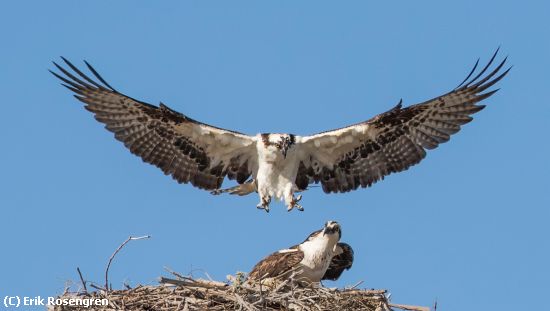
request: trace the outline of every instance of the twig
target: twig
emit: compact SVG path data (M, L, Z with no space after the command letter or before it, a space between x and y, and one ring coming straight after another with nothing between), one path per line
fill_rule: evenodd
M91 282L90 287L94 288L98 290L106 290L106 288L103 288L92 283Z
M417 311L430 311L430 308L428 307L416 306L397 304L390 303L388 304L391 308L392 307L404 310Z
M171 279L163 277L159 277L158 282L162 284L166 284L180 286L188 286L193 284L195 282L191 282L183 280L179 280Z
M208 273L207 271L203 271L203 272L210 281L214 281Z
M85 293L89 292L87 290L86 283L83 278L82 274L79 268L80 267L77 267L77 271L79 275L81 282L83 286L84 291Z
M205 269L199 268L195 268L197 269L191 269L191 272L190 270L189 275L192 277L194 277L193 274L195 271L199 271L204 273L207 278L211 281L214 281Z
M245 301L239 294L235 293L233 294L236 300L240 306L245 308L246 310L251 311L258 310L253 305Z
M354 285L349 288L351 291L351 289L355 289L356 288L364 282L363 280L362 280L358 282Z
M174 271L170 268L166 266L162 267L168 272L174 275L179 278L183 279L187 278L186 277L177 272Z
M287 285L288 282L289 284L290 279L286 279L286 280L280 283L274 290L275 294L276 293L282 288Z
M131 236L120 245L111 256L109 259L105 272L105 288L108 292L109 291L108 272L113 259L116 255L128 242L132 240L136 240L147 239L151 237L150 235L145 235L147 236L133 237Z
M70 280L65 283L65 287L63 292L63 296L64 295L68 293L71 286L71 284L70 286L71 282Z
M159 283L164 284L169 284L179 286L201 287L206 288L210 288L225 289L229 287L228 284L222 282L205 280L188 278L185 277L181 280L177 280L164 277L160 276L158 280Z

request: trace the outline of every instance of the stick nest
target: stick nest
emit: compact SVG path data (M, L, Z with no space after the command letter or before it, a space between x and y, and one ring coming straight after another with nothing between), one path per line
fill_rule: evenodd
M139 286L131 289L121 290L100 290L92 292L76 293L66 293L58 298L76 298L80 299L99 298L106 298L110 303L106 306L97 305L86 308L88 310L148 310L277 310L349 310L390 311L392 306L387 299L385 290L333 289L320 286L300 287L282 283L275 288L270 289L245 282L238 275L228 283L183 277L176 279L160 278L161 285L155 286ZM49 310L77 310L83 306L52 306Z

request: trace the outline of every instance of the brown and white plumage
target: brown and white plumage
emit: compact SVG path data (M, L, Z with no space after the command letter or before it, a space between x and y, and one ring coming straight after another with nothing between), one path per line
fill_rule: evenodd
M318 282L325 279L334 280L338 279L343 271L351 268L353 261L353 250L348 244L338 242L341 237L341 227L336 221L328 221L323 228L312 233L300 244L273 253L263 259L255 265L249 274L249 279L262 282L269 283L275 280L282 280L291 278L301 284L306 284Z
M287 249L280 250L269 255L255 265L249 274L249 279L258 280L279 277L290 274L304 258L304 252L298 249L298 245L295 245Z
M352 266L354 258L354 254L353 250L349 244L340 242L336 244L336 249L334 257L333 257L329 266L322 279L325 280L336 280L340 277L344 270L349 270Z
M228 192L234 194L244 195L257 191L260 197L259 207L268 211L271 198L284 200L289 210L295 207L302 209L298 203L302 196L294 197L295 192L306 190L311 183L320 183L325 193L346 192L362 187L368 187L392 173L403 171L420 162L426 155L426 150L435 148L445 142L465 124L472 120L472 115L485 107L477 104L497 91L488 89L504 77L510 69L501 72L505 59L493 70L489 70L496 57L496 52L486 66L472 78L478 63L460 86L447 93L422 103L403 108L401 102L392 109L369 120L346 127L309 136L267 133L251 136L201 123L171 109L161 103L159 107L139 101L116 91L86 62L96 80L91 79L69 62L63 59L73 73L54 63L63 75L51 72L64 82L65 86L75 93L75 97L86 104L86 108L133 153L141 157L145 162L153 164L180 183L190 183L196 187L217 193ZM237 180L238 186L227 189L220 189L225 177Z
M426 149L434 149L440 144L448 141L451 135L459 131L461 126L474 119L470 116L486 107L476 104L494 94L497 90L484 92L504 77L510 69L498 74L505 63L506 58L493 70L485 76L483 76L493 62L497 54L496 52L487 65L475 77L468 81L475 70L478 63L460 86L443 95L424 102L404 108L401 101L394 108L367 121L343 128L301 138L300 142L305 150L296 180L297 189L306 189L308 184L321 182L324 192L347 192L362 187L368 187L392 173L403 171L420 162L426 155Z
M236 179L238 183L244 183L257 165L254 155L256 148L254 138L237 132L222 129L199 122L173 110L161 103L158 107L137 100L120 93L112 87L87 63L88 68L99 81L94 81L69 62L63 59L76 74L71 73L55 63L54 64L65 76L52 72L57 77L63 81L65 86L74 92L76 98L86 104L85 108L95 114L96 120L105 124L105 128L115 134L115 138L123 143L134 154L141 157L143 161L159 167L165 174L170 175L179 183L189 183L201 189L210 190L220 189L224 177Z

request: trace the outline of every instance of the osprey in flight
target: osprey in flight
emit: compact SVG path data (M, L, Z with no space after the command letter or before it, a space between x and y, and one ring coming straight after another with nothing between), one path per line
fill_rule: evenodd
M344 270L348 270L352 267L354 254L352 249L347 243L339 243L341 236L341 227L336 221L328 221L325 225L323 229L312 232L305 241L298 245L293 246L288 249L280 250L268 256L257 263L249 274L248 278L266 284L273 284L273 281L291 279L303 285L319 282L322 280L337 280Z
M492 70L488 70L497 55L498 49L488 63L480 72L471 78L477 67L479 60L470 73L458 87L443 95L418 104L403 108L401 102L391 109L369 120L346 127L309 136L304 136L282 133L264 133L251 136L205 124L173 110L161 103L158 107L132 98L119 92L109 85L89 63L85 62L95 79L90 78L67 60L62 58L73 73L53 62L62 74L51 72L63 81L63 85L75 93L75 97L84 103L86 108L134 154L141 157L143 161L154 165L180 183L190 183L194 186L218 194L224 192L241 195L257 192L261 198L257 207L269 211L269 205L272 198L284 200L289 211L295 208L303 210L299 203L301 195L296 197L294 193L306 190L311 183L321 183L323 191L327 193L345 192L370 186L391 173L403 171L420 162L426 156L426 149L432 149L445 142L465 124L472 120L472 115L485 107L476 104L494 94L497 90L486 91L505 76L511 68L500 73L506 58ZM228 189L220 189L225 176L239 185Z

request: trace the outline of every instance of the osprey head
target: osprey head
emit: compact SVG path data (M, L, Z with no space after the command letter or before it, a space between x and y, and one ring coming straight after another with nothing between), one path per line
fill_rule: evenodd
M287 153L290 148L294 145L295 141L295 136L292 134L269 134L265 133L261 134L262 140L265 147L273 146L277 148L282 154L285 159L287 154Z
M331 235L335 234L337 235L337 239L340 240L341 236L341 228L339 224L335 221L327 221L322 232L323 232L323 236L326 235Z

